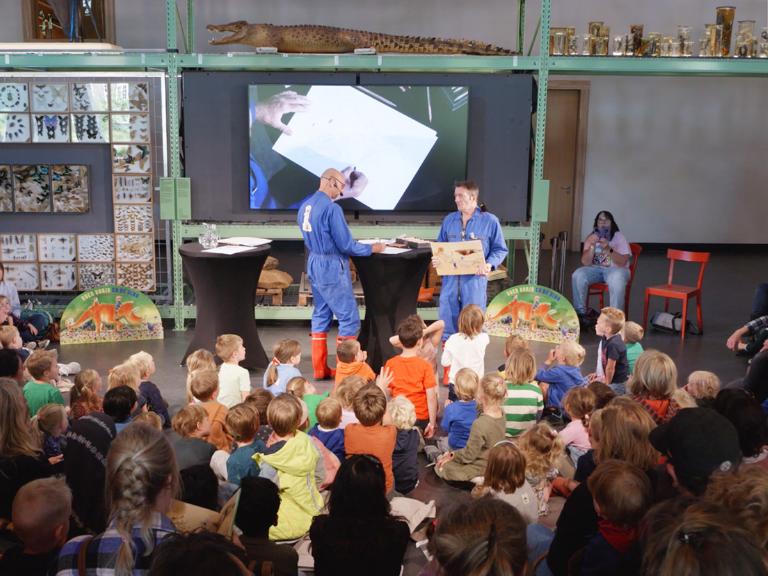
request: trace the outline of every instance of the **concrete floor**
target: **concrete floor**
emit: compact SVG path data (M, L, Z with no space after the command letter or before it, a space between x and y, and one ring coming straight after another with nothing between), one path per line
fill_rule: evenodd
M712 255L704 280L704 319L706 330L702 336L689 336L683 345L678 337L649 330L643 343L645 348L656 348L669 354L677 363L681 386L691 371L699 369L713 370L725 382L743 376L746 366L745 360L735 357L723 344L733 329L748 318L754 286L764 280L765 255L738 253L737 249ZM175 413L184 401L186 372L179 364L192 335L193 327L183 332L166 329L165 340L76 346L67 346L60 350L60 361L78 360L84 367L98 369L105 378L107 370L134 352L144 350L153 355L158 371L153 378L170 404L171 414ZM667 261L664 254L643 254L640 258L631 299L630 318L642 323L643 287L666 282ZM311 374L309 322L273 322L259 324L262 342L268 353L277 341L284 338L294 338L302 343L303 355L300 369L303 374ZM410 495L424 501L453 499L460 491L447 485L436 477L431 469L424 468L419 487ZM486 369L491 370L503 362L503 339L493 337L486 354ZM587 350L587 358L583 367L585 373L595 369L597 337L592 333L582 335L581 341ZM411 546L407 556L405 574L416 574L425 560L421 553ZM570 297L570 273L578 264L577 255L569 255L564 293ZM550 345L534 344L533 349L539 361L544 361ZM695 283L693 270L682 271L679 282ZM252 372L251 377L253 386L261 386L263 372ZM547 253L543 254L542 278L549 278ZM651 311L662 309L662 301L652 302ZM323 392L330 386L330 382L320 382L317 387ZM441 398L446 395L446 388L440 387ZM591 304L597 308L596 300Z

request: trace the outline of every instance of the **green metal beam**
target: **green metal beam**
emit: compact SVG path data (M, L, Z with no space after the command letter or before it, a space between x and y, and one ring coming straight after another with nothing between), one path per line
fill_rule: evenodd
M394 238L404 233L425 239L436 238L440 229L439 225L428 225L360 224L352 224L350 228L355 238ZM293 224L274 225L266 224L223 224L217 223L217 230L221 236L255 236L278 240L301 240L302 236L297 225ZM526 240L530 238L530 228L526 226L503 226L502 228L505 240L521 239ZM192 224L188 223L181 225L181 234L183 238L196 238L203 231L202 224Z
M239 52L223 54L199 54L179 55L178 60L180 68L197 68L227 70L343 71L464 72L488 73L518 71L535 71L538 66L538 57L507 56L432 55L385 54L367 55L343 54L261 54Z
M81 70L104 71L143 71L149 69L165 69L174 56L163 52L144 52L130 53L108 52L79 54L71 53L62 54L40 53L14 53L0 53L0 69L13 70L58 70L77 71Z
M554 74L593 75L650 75L673 76L768 76L768 59L753 58L749 59L725 58L649 58L604 56L588 57L552 57L548 59L550 72Z

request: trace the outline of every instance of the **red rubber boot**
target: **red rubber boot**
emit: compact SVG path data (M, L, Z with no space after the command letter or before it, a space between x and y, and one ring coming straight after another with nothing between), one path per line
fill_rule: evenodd
M328 356L327 343L327 333L311 333L312 355L312 360L314 375L314 379L319 380L329 379L335 377L335 371L327 365Z

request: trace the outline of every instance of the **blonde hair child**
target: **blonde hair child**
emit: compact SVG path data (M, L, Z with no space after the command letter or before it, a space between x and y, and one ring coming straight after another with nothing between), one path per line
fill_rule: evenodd
M190 390L191 376L195 370L207 369L214 370L216 369L216 365L213 353L205 349L198 349L191 353L185 360L185 367L187 368L186 389L186 393L187 403L192 403L196 401Z
M475 400L479 385L479 379L476 373L468 368L463 368L456 373L455 385L457 397L457 402L446 405L440 427L447 432L447 436L438 439L438 447L440 451L445 452L451 450L457 450L465 447L469 438L471 427L477 416L477 404ZM434 454L434 449L429 449L430 453Z
M338 400L342 407L342 418L339 426L343 429L349 424L359 422L353 410L353 400L358 391L368 383L361 376L348 376L338 384L332 396Z
M641 342L644 336L644 328L636 322L628 321L624 325L622 335L626 345L627 357L630 375L634 372L637 359L643 353L644 349Z
M542 390L546 407L561 410L563 398L568 391L576 386L580 386L586 383L586 379L580 369L585 357L585 349L577 343L572 341L565 341L549 351L544 367L537 372L535 378Z
M687 382L684 388L698 403L706 403L714 400L721 388L721 381L717 375L709 371L698 370L690 373L688 377Z
M667 354L652 349L644 352L638 359L635 372L630 381L630 391L633 398L647 409L658 425L668 421L681 409L673 396L677 388L677 369L675 363Z
M290 339L284 339L275 344L273 351L273 357L270 365L264 374L263 387L270 390L276 396L285 393L288 381L296 377L300 377L301 374L297 367L300 363L301 359L301 347L298 341Z
M536 494L538 505L538 516L545 516L549 514L549 508L548 501L551 493L552 481L558 476L559 472L555 465L556 461L564 454L564 444L556 431L548 423L540 422L524 433L518 441L519 448L526 458L526 478Z
M458 320L458 332L450 336L445 343L440 363L445 367L449 367L448 378L449 383L455 384L456 375L461 368L468 368L474 371L480 379L485 373L485 352L489 342L489 335L483 331L484 316L482 311L477 305L471 304L466 306L461 310ZM449 401L456 401L454 386L449 386Z
M535 425L544 408L543 395L541 388L533 381L536 374L536 359L530 350L523 348L516 348L507 360L504 375L506 390L506 396L503 407L506 417L506 435L513 437L518 436Z
M215 348L216 354L223 362L219 368L219 376L220 392L218 402L229 408L243 401L251 391L250 378L248 370L238 365L246 356L246 351L241 337L234 334L224 334L217 337Z
M321 401L322 401L330 396L330 390L320 395L317 391L315 385L302 376L290 378L286 386L286 393L290 393L300 399L306 404L308 411L308 424L310 428L317 424L317 419L316 410Z
M37 432L42 449L50 464L54 466L62 462L64 457L61 444L61 440L68 427L68 421L65 407L58 404L47 404L41 408L31 421L32 428Z
M500 499L516 508L527 524L535 523L538 519L538 507L536 495L530 485L526 480L526 459L522 452L512 441L502 440L490 450L482 484L477 485L472 491L472 497L479 498L487 495Z
M477 400L482 412L472 425L469 439L465 448L447 453L438 459L435 469L437 474L444 479L454 481L469 481L481 477L485 470L489 451L495 444L504 439L505 417L501 407L506 391L504 380L497 373L488 373L480 381L479 391Z
M148 410L157 414L161 418L161 427L170 427L171 423L171 419L168 409L168 403L163 397L158 387L149 379L156 371L154 359L150 354L144 351L141 351L130 356L128 361L132 363L138 368L140 375L140 381L139 390L141 395L146 401ZM154 418L148 417L150 423L154 423Z
M406 494L412 491L418 484L419 472L418 453L423 444L423 440L419 428L415 426L416 420L415 406L406 396L399 396L389 401L387 408L387 413L392 424L397 430L395 449L392 455L392 465L396 491L402 494Z
M92 369L85 369L76 375L74 385L70 392L70 414L73 419L77 419L92 412L99 412L102 408L102 403L100 395L103 386L101 377L97 371Z

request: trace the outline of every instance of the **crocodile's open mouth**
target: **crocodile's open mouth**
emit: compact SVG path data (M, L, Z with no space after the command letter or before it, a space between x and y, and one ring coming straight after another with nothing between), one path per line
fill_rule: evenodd
M215 32L222 33L231 32L230 35L218 38L213 38L208 42L211 44L220 44L229 43L233 40L241 35L247 23L243 21L219 25L210 24L205 27L210 32Z

